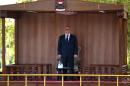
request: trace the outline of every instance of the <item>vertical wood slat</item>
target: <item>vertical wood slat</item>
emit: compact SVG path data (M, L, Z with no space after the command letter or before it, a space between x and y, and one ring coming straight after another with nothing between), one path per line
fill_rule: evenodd
M4 74L6 69L5 64L6 66L5 57L5 18L2 18L2 69L3 67L2 71Z

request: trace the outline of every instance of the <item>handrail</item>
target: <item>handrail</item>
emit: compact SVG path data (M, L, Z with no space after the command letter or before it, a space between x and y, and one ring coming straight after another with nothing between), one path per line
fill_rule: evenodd
M119 77L130 77L130 75L118 75L104 74L0 74L0 76L4 76L5 77L6 76L7 77L7 81L5 82L7 82L7 86L10 86L9 82L10 84L10 80L9 80L11 76L24 76L25 77L25 81L23 82L25 82L25 86L28 86L28 77L31 76L43 76L44 78L44 86L46 86L46 81L47 83L46 78L48 76L61 76L62 78L62 82L61 80L62 84L61 82L62 86L64 86L64 76L79 76L80 77L79 84L80 82L80 86L82 86L82 81L83 83L82 77L87 77L85 76L90 77L98 77L98 86L100 86L101 81L101 77L111 77L109 76L114 77L116 77L117 81L116 79L116 86L119 86Z

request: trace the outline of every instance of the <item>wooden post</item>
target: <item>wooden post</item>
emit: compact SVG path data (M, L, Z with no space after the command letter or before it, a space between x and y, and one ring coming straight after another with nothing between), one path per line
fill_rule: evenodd
M124 51L124 59L125 57L124 61L124 65L127 65L127 45L128 37L127 39L128 26L127 19L123 19L123 28L124 34L123 32L124 38L124 49L123 47Z
M2 18L2 73L5 73L6 68L5 67L6 64L5 59L5 18Z
M122 18L120 18L120 31L119 36L120 34L119 38L120 36L119 40L120 38L119 44L120 42L119 46L120 50L119 51L120 55L119 53L120 57L119 59L120 61L119 60L120 65L126 65L127 63L127 20Z
M15 18L15 64L18 64L18 44L17 46L18 42L17 38L18 36L18 18Z

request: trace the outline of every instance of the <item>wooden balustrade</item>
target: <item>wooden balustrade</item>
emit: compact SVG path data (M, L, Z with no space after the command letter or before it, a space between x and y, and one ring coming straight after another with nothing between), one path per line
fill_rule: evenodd
M6 73L9 74L51 74L52 72L51 68L52 70L52 65L50 64L21 64L17 65L10 65L6 66ZM24 80L24 77L21 76L17 77L19 76L14 76L9 78L12 80ZM36 77L32 76L34 77L28 77L28 80L41 80L44 78L42 77Z
M120 66L118 65L101 65L97 64L93 64L91 65L87 65L89 66L82 67L82 72L85 74L120 74L121 73ZM116 78L112 77L102 77L101 80L116 80ZM95 77L87 77L83 79L92 80L97 80L97 78Z

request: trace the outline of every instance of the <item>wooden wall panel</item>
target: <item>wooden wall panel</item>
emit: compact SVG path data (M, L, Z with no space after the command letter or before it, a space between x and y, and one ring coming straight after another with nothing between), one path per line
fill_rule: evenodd
M106 14L97 13L91 14L93 13L79 13L72 15L65 15L53 13L29 13L25 13L19 18L18 23L19 27L18 32L18 59L18 63L21 64L35 64L52 63L54 68L55 68L56 65L57 47L58 36L64 33L64 32L63 28L67 25L71 26L72 30L72 33L77 35L79 45L81 49L79 56L81 59L82 65L95 64L119 64L119 30L117 26L118 26L118 17L114 14L110 13Z
M116 26L116 22L117 22L115 17L113 16L115 15L109 15L109 16L102 14L94 15L95 14L91 15L88 15L88 56L89 64L118 64L119 60L119 32L117 27ZM93 23L92 21L93 19Z

